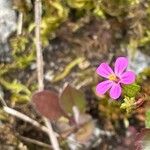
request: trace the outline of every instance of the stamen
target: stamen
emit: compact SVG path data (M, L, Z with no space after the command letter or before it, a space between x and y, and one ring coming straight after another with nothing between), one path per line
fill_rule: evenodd
M116 81L117 83L118 79L117 76L115 74L112 74L109 76L109 80L114 81Z

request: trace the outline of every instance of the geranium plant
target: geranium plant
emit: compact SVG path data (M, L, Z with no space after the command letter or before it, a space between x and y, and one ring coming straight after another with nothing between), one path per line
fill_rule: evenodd
M102 76L102 77L106 78L106 80L98 84L96 88L96 92L101 95L106 93L109 90L110 97L113 99L115 99L119 98L122 92L122 86L124 85L131 84L135 82L135 73L131 71L126 71L127 65L128 67L128 62L127 58L123 57L118 57L115 63L114 72L112 69L108 64L109 63L101 63L99 67L98 67L96 71L98 75Z

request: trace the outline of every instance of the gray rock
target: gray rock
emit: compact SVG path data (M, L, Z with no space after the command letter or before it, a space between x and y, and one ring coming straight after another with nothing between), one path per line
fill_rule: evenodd
M8 41L9 36L16 30L17 25L17 21L16 21L17 19L15 11L12 8L12 1L10 0L0 0L0 62L6 62L10 61L10 57Z
M150 56L147 55L138 50L137 50L133 59L130 59L129 68L130 69L132 70L137 74L141 72L146 68L150 66Z

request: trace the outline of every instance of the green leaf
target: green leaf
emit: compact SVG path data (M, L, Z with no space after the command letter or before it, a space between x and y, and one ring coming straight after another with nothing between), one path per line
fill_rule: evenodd
M146 128L150 128L150 110L149 108L146 112L146 116L145 123Z
M5 113L3 109L0 109L0 120L5 121L6 121L8 117L6 113Z
M5 80L1 78L0 81L1 84L7 89L13 92L14 93L18 94L19 93L23 93L29 95L31 94L30 90L24 85L17 80L13 80L11 83L6 81L7 80Z
M72 8L79 9L83 9L88 8L86 9L91 9L91 8L93 5L91 0L67 0L67 4Z
M80 111L80 112L84 112L86 107L86 101L84 95L81 91L74 88L69 85L67 85L63 91L60 97L60 103L62 107L67 113L71 113L72 115L72 108L73 106L77 106Z
M29 87L27 87L19 81L18 80L14 80L11 82L4 80L6 79L0 78L0 84L6 88L7 90L11 91L12 95L11 98L12 102L23 103L29 101L30 99L31 91L27 88Z
M53 82L57 82L65 78L71 71L76 65L81 64L84 60L84 58L83 57L79 57L79 58L74 59L76 60L71 61L71 63L70 63L65 67L64 71L60 73L54 77Z
M123 88L123 92L125 96L131 97L135 97L136 95L140 90L140 86L134 83L134 84L124 86Z
M134 108L135 98L134 97L130 98L125 96L124 101L121 105L120 107L121 109L125 109L128 114L132 113L131 112Z

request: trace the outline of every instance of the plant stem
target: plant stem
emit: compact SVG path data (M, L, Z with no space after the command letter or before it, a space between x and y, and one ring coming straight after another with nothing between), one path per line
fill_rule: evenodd
M48 133L49 131L49 129L47 127L40 124L35 120L24 114L12 108L8 107L5 101L0 94L0 101L3 106L3 109L6 113L16 117L24 121L29 123L43 131L43 132ZM54 132L55 135L58 136L57 133Z
M35 42L36 47L37 61L37 66L38 82L38 87L39 91L44 89L44 81L43 83L44 78L43 73L44 73L43 68L43 57L41 47L40 32L41 15L41 0L36 0L35 3L35 23L36 25L35 32L36 44Z
M37 66L38 82L38 87L39 91L44 90L44 79L43 62L43 58L41 46L40 33L41 16L41 11L42 5L41 0L36 0L35 3L35 23L36 27L35 30L36 44L35 42L36 46L37 60ZM50 122L47 118L44 118L45 124L48 127L49 131L47 132L49 136L52 146L54 150L60 150L58 141L56 137L52 128L52 126Z
M17 31L17 35L21 35L22 31L23 21L23 13L21 12L19 12L18 20Z
M44 132L47 133L48 132L48 128L44 126L43 126L33 119L22 113L20 113L20 112L13 109L9 107L5 106L3 106L3 110L7 113L20 119L25 121L26 122L30 123L34 126L40 129Z
M52 149L51 145L49 145L40 141L26 137L18 135L16 136L23 141L37 145L43 147L47 148Z

